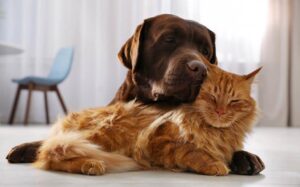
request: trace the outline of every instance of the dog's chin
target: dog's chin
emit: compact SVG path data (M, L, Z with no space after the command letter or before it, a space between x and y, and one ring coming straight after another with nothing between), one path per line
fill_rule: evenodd
M154 101L164 102L173 103L185 103L192 102L196 99L197 95L197 93L190 92L189 90L185 90L183 91L179 91L175 93L166 93L160 94L154 97Z
M159 100L166 100L176 102L181 102L179 103L186 102L194 102L197 97L199 93L201 86L201 84L202 83L189 85L188 83L182 83L184 84L179 84L175 86L167 86L164 88L165 92L164 92Z
M195 100L199 93L200 87L201 89L202 82L198 82L194 84L188 83L190 82L185 83L181 83L181 84L174 82L167 84L164 83L160 84L156 83L148 84L140 84L143 82L139 82L138 86L137 95L138 99L142 100L143 102L148 103L163 102L169 104L175 104L186 103L195 101Z

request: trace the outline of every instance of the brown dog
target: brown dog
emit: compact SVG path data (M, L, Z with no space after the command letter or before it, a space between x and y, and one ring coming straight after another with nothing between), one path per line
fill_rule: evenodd
M193 101L197 95L200 87L206 75L206 66L197 58L197 54L202 54L213 64L217 63L215 47L215 34L204 26L198 23L170 15L161 15L156 17L150 18L144 21L144 23L138 26L135 33L125 44L119 53L119 59L129 70L126 80L119 90L114 101L119 100L123 100L127 101L136 97L145 102L160 101L164 101L169 104Z
M173 15L160 15L145 20L142 24L138 26L134 34L124 45L121 49L118 55L121 62L129 69L126 79L118 91L111 103L118 101L128 101L135 98L145 103L154 102L160 102L162 106L194 101L197 95L201 85L206 76L206 67L196 56L200 54L206 57L209 62L213 64L217 64L215 45L215 34L203 25L189 20L185 20ZM231 166L232 172L238 174L246 174L250 175L259 173L264 167L257 156L244 151L239 151L234 154ZM26 163L35 161L37 149L41 146L42 141L27 143L13 148L7 157L8 161L12 163Z

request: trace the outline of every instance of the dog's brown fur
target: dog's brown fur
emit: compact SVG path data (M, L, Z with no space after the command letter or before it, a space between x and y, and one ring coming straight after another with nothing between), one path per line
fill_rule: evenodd
M144 103L158 101L162 101L168 104L187 102L194 101L197 95L205 76L201 76L203 70L199 69L198 72L192 71L187 67L188 62L196 60L202 63L202 60L197 57L201 55L211 64L217 64L215 41L215 34L205 26L190 20L186 20L176 16L168 14L164 14L149 18L139 25L137 27L134 33L122 47L118 54L119 60L124 66L128 68L128 73L124 82L121 86L112 102L125 101L129 101L135 98Z
M255 102L250 95L250 89L252 81L259 69L245 76L236 75L221 70L213 65L209 65L209 77L204 83L201 91L194 103L182 105L172 110L155 106L146 106L134 101L127 103L120 102L110 106L98 109L91 109L78 113L73 113L56 123L49 139L45 141L40 149L35 165L40 168L93 175L98 175L108 172L138 170L144 168L160 167L172 170L192 171L197 173L209 175L227 175L229 171L228 167L234 152L242 149L244 137L250 130L256 115L256 107Z

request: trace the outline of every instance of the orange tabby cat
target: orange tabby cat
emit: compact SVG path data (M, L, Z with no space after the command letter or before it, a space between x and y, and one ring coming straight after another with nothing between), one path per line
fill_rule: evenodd
M54 125L51 136L45 141L39 151L35 165L39 168L92 175L99 175L109 172L118 172L145 169L150 169L156 167L179 171L191 171L202 174L211 175L226 175L230 172L228 166L234 152L242 148L244 138L251 128L256 116L256 103L250 96L251 84L259 69L247 75L242 76L226 72L213 65L208 65L208 75L195 102L190 104L184 104L172 109L155 106L146 106L133 101L128 103L119 103L103 108L86 110L82 112L69 114L66 118L59 121Z

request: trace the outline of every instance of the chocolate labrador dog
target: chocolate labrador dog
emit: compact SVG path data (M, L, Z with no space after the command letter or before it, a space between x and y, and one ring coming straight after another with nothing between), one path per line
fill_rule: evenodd
M183 19L173 15L168 15L164 14L144 20L144 22L138 26L132 37L124 44L119 53L118 56L122 64L128 68L127 76L124 82L119 89L111 104L117 101L128 101L134 99L140 100L146 104L153 103L158 103L161 105L177 105L181 103L194 101L201 87L201 85L206 76L206 67L202 62L200 56L207 58L213 64L217 64L215 41L215 34L203 25L193 21ZM258 156L244 151L239 151L234 154L230 165L232 173L250 175L256 174L264 169L264 164ZM28 143L22 144L12 149L8 155L7 158L10 163L27 163L35 161L37 151L40 146L42 141Z

